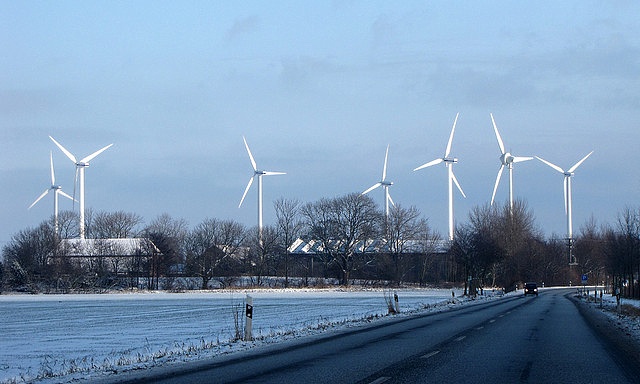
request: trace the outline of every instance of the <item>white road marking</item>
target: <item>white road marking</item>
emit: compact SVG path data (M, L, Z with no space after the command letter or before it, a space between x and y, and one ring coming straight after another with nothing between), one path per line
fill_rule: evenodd
M493 323L497 320L493 319L489 321L489 323Z
M385 382L391 379L391 377L381 377L375 380L368 384L380 384Z
M425 355L421 356L422 359L427 359L436 355L441 352L438 350L434 351L433 351Z
M455 341L459 341L458 342L463 340L467 337L465 336L461 336L457 338L456 337Z

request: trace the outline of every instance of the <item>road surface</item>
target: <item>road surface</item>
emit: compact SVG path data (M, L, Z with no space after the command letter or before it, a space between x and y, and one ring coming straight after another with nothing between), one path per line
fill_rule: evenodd
M317 338L289 342L225 357L217 357L209 362L183 365L174 369L151 370L131 376L113 377L116 382L145 383L343 383L347 384L416 383L640 383L640 366L596 330L582 315L568 293L574 290L544 290L537 296L518 296L463 306L455 310L376 323L370 326Z

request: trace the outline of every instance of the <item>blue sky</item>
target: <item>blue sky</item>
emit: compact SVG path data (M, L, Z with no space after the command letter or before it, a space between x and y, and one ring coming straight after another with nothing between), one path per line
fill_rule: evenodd
M395 183L389 191L396 203L419 208L434 229L446 236L447 221L446 168L439 166L413 172L413 168L443 155L455 114L460 113L451 154L460 159L454 170L468 197L455 196L455 220L464 222L470 209L489 202L499 164L499 150L488 113L493 113L507 149L517 155L538 155L566 169L594 149L594 154L579 168L573 180L574 232L592 215L601 223L613 223L624 206L637 207L640 194L640 131L640 3L633 1L550 1L528 2L486 1L268 1L216 2L38 1L0 1L0 177L2 181L0 246L21 229L35 226L53 213L49 197L27 212L27 207L49 184L49 151L53 151L57 180L69 194L73 191L74 165L47 139L49 134L80 158L110 143L115 145L93 160L86 172L86 205L94 210L136 212L148 221L165 212L194 226L208 217L235 219L248 225L256 225L256 189L251 191L241 209L237 206L252 171L241 137L245 135L260 168L288 173L264 179L265 224L273 222L273 200L283 197L308 201L362 191L380 179L386 146L390 144L388 178ZM562 176L537 160L515 165L515 197L526 200L545 234L565 235ZM508 185L505 173L496 197L498 204L508 199ZM383 191L377 190L373 196L383 205ZM61 209L71 209L69 201L61 201Z

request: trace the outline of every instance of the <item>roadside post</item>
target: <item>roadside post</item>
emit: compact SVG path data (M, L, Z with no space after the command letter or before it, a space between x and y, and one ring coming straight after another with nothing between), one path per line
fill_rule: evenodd
M245 325L245 331L244 340L247 341L251 341L252 339L252 328L253 306L253 300L251 296L247 295L246 300L245 314L246 318Z
M399 298L397 294L398 293L394 293L394 295L395 309L396 313L400 313L399 308Z
M603 290L601 290L600 293L600 306L602 309L603 305Z
M586 286L588 279L588 275L586 274L582 274L581 278L583 287L583 295L586 291ZM588 297L588 292L587 295Z

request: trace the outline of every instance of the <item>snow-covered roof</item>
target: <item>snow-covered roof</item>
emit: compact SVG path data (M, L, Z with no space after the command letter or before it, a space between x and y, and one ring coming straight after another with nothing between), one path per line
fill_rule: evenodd
M161 252L149 238L109 238L107 239L63 239L60 245L64 248L66 255L71 256L125 256L144 255L157 254Z
M321 241L315 240L310 240L306 241L298 237L289 248L290 254L307 255L322 253L324 249ZM381 239L361 241L355 247L357 253L382 253L389 252L389 245L387 240ZM406 240L402 247L404 253L417 253L424 252L425 246L424 241L420 240ZM440 240L429 244L434 253L446 253L450 246L450 242L446 240ZM329 242L331 247L340 248L340 242L337 240Z

